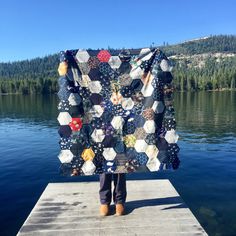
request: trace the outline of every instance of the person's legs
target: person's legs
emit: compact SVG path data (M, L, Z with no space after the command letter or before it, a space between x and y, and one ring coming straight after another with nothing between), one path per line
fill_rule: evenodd
M126 188L126 175L125 173L113 174L108 173L104 173L99 175L100 181L100 188L99 192L101 205L100 208L100 214L104 216L109 214L109 206L111 202L112 193L111 189L111 185L112 179L112 177L114 181L113 200L116 205L116 215L123 215L125 210L124 208L124 204L126 200L127 191Z
M125 203L127 194L126 185L126 174L124 173L120 173L116 174L113 174L114 185L113 196L113 200L115 204L120 203Z
M99 175L100 183L100 188L99 192L100 198L100 203L103 204L108 204L108 206L111 202L111 186L112 178L112 174L109 174L103 173Z

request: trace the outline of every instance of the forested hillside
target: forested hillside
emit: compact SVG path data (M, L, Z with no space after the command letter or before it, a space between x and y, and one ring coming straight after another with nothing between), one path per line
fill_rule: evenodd
M229 53L231 52L236 53L236 36L234 35L220 35L216 36L212 36L201 38L197 40L193 40L187 41L183 43L174 45L161 46L162 49L165 50L166 55L169 56L181 54L190 55L200 54L205 53L217 53L215 52Z
M55 93L57 90L57 79L58 75L57 71L58 63L58 54L48 56L41 58L37 58L30 60L26 60L17 62L9 63L0 63L0 83L1 93L22 93L26 94L31 93Z
M231 89L236 89L236 36L232 35L217 35L189 41L174 45L165 44L160 47L170 59L174 66L173 73L174 79L173 83L175 84L177 90L185 91L186 90L194 90ZM50 93L56 93L58 89L57 81L58 77L57 71L58 63L58 53L41 58L36 58L31 60L27 60L9 63L0 63L0 93L21 93L25 94L34 93L41 93L45 94Z
M162 47L161 47L172 61L174 65L173 74L175 78L174 82L176 86L177 90L194 90L192 91L201 90L208 90L235 89L236 87L236 36L230 35L225 36L223 35L207 37L201 39L189 41L180 44Z

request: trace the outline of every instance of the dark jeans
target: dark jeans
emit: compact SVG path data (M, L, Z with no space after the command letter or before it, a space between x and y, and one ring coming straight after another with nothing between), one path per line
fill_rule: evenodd
M111 200L112 194L111 186L112 184L112 178L114 182L113 199L113 200L115 204L120 203L125 203L127 194L126 185L126 174L124 173L113 174L111 173L104 173L99 175L100 183L100 191L99 189L100 200L101 204L110 204L112 199Z

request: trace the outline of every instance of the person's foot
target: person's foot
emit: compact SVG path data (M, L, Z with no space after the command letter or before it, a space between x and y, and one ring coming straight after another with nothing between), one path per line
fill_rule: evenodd
M125 209L124 204L120 203L117 203L116 206L116 215L119 216L124 214L125 213Z
M109 213L109 205L107 204L101 204L100 209L100 215L103 216L107 216Z

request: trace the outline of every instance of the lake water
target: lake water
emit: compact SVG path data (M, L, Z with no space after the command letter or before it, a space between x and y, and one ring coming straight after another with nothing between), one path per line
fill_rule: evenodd
M168 178L209 235L236 235L236 127L235 123L236 115L236 91L224 91L220 92L175 93L174 104L176 113L177 131L180 137L178 143L180 150L179 157L181 161L180 168L173 172L161 172L138 174L128 174L126 179L155 179ZM58 175L59 161L57 157L59 150L59 140L57 116L58 115L57 106L58 100L57 95L44 96L38 95L5 95L0 97L0 185L1 192L0 197L0 235L7 236L16 234L45 188L49 182L98 181L98 176L74 177L62 177Z

